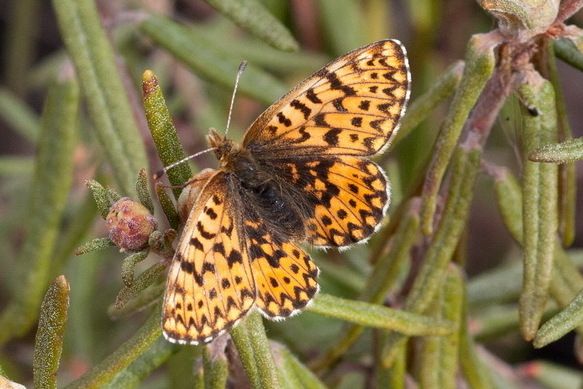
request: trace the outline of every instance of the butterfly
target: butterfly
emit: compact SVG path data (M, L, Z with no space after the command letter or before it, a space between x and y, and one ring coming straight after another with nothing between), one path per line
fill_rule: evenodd
M305 243L313 246L343 248L366 240L378 229L389 205L389 183L382 168L367 158L382 152L394 137L410 96L410 75L405 48L397 40L382 40L355 50L333 61L299 84L261 114L247 130L240 145L211 129L207 139L219 162L218 169L206 169L190 180L181 197L188 198L187 218L169 269L163 307L162 329L167 340L181 344L208 343L234 326L252 309L258 309L267 319L280 320L296 314L308 305L318 291L318 268L300 244Z

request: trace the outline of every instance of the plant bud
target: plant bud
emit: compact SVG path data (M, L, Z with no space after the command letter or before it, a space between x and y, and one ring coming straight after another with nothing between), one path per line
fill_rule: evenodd
M185 223L201 191L215 171L212 169L204 169L189 181L190 182L182 191L177 202L180 219L182 223Z
M529 39L534 36L545 32L555 20L557 16L559 7L559 0L478 0L479 5L491 14L498 20L499 28L502 34L520 39L522 41Z
M122 250L138 251L146 247L148 243L149 236L157 228L157 222L146 207L141 204L126 197L119 200L112 205L107 216L106 221L109 231L109 238Z

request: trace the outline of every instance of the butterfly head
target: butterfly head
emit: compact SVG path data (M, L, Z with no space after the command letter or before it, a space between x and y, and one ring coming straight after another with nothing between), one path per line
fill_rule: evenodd
M244 157L249 153L238 144L229 139L223 134L219 133L216 129L211 128L207 137L208 142L211 148L213 148L216 156L220 163L220 166L228 171L236 170L235 167L241 159L249 159Z

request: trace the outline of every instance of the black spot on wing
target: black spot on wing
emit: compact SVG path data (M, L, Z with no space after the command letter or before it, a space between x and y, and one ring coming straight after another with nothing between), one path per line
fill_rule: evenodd
M313 89L311 88L307 91L306 95L307 99L311 101L312 103L317 104L321 104L322 102L315 93Z
M311 113L311 109L307 107L307 106L296 99L295 99L291 101L290 106L300 111L303 115L306 120L308 119Z
M292 124L291 120L285 116L282 112L278 112L277 117L279 122L283 124L287 127L291 126Z
M217 235L214 233L210 233L205 230L203 225L202 222L198 221L197 224L197 229L202 237L205 239L209 240L214 238Z
M343 131L341 130L336 128L332 128L324 134L323 138L325 142L332 146L334 146L338 145L339 140L338 135Z

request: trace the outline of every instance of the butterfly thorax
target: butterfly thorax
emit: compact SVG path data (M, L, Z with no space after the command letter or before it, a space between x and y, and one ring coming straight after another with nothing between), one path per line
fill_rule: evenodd
M284 191L281 184L268 169L259 162L248 149L220 134L215 130L211 128L208 138L209 145L213 148L216 156L219 161L220 169L232 175L237 183L239 193L245 204L253 206L256 216L265 221L270 227L276 237L288 239L293 236L302 236L304 231L303 227L302 216L297 210L297 206L289 194Z
M235 175L248 186L253 187L258 186L265 182L268 178L266 174L262 172L257 162L248 150L224 135L218 133L215 129L211 129L208 138L209 145L213 148L220 165L220 169L227 172Z

